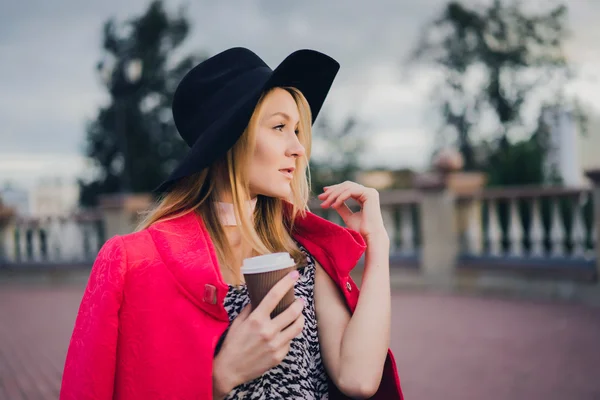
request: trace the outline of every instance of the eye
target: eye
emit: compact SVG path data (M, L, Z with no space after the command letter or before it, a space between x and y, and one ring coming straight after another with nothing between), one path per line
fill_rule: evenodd
M285 124L280 124L274 127L275 130L283 131L283 129L285 126Z
M296 129L295 132L296 135L299 135L300 132L299 129Z

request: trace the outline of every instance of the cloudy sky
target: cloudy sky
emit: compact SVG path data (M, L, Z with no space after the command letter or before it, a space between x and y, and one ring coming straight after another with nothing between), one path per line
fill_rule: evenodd
M425 74L402 78L402 61L417 38L420 27L443 8L444 0L308 0L293 2L269 0L221 1L196 0L188 2L189 17L194 29L186 46L191 51L200 50L215 53L233 46L246 46L258 53L273 67L292 51L301 48L313 48L329 54L341 62L342 67L326 105L330 113L340 116L356 113L370 124L366 133L373 140L363 156L366 165L383 164L393 167L425 167L432 144L434 128L426 99L431 77ZM0 154L0 182L11 180L30 187L38 178L57 176L72 178L86 169L83 151L85 121L94 117L97 106L107 100L93 67L100 58L101 26L108 17L123 19L143 12L149 1L143 0L82 2L75 0L24 0L3 3L0 7ZM600 85L594 81L594 71L600 71L600 27L600 0L573 0L569 2L571 27L575 33L567 48L571 61L586 74L587 80L573 85L572 90L596 107L600 109ZM167 8L174 10L182 2L166 0Z

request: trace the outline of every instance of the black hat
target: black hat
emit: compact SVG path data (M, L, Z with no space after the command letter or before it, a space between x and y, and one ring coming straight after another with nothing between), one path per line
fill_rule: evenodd
M154 191L167 193L176 181L206 168L229 150L241 136L247 125L262 94L274 87L290 86L298 89L308 101L314 123L339 69L339 63L330 57L314 50L299 50L289 55L274 71L259 57L249 49L237 47L229 49L202 62L189 71L179 84L175 92L172 107L174 120L177 130L190 148L189 152L168 178Z

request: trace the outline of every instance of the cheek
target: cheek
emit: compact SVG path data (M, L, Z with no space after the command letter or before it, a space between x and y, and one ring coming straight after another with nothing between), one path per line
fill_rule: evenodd
M268 141L265 140L261 141L257 141L252 160L253 167L262 169L265 168L271 168L277 166L280 158L281 158L276 141Z

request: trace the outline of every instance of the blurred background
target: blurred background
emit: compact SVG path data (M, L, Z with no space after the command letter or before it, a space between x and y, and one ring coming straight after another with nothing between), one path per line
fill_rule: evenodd
M598 249L600 245L600 79L600 2L595 0L331 1L164 1L93 2L31 0L0 4L0 376L0 399L57 399L65 354L78 307L94 256L110 236L132 232L141 213L153 200L150 193L169 173L187 150L173 126L170 107L173 91L183 75L198 62L230 47L245 46L259 54L272 68L297 48L310 48L327 53L339 61L342 67L314 129L311 175L314 195L326 185L349 179L379 189L386 227L392 243L390 256L393 291L393 345L406 399L600 399L600 294ZM318 202L311 202L311 209L334 222L342 223L335 213L318 210ZM357 266L354 277L360 282L362 266Z

